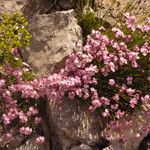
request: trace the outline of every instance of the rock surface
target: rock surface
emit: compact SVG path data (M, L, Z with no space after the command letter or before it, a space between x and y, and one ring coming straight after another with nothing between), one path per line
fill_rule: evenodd
M16 13L16 12L20 13L21 11L21 10L26 3L28 1L24 0L0 0L0 14L3 13Z
M30 20L29 25L29 32L30 32L32 36L31 43L30 47L25 50L23 55L28 64L33 68L34 72L38 75L45 75L50 73L53 72L55 67L57 66L62 67L63 62L60 62L73 51L75 43L77 40L81 39L81 30L79 26L77 24L77 20L75 19L73 10L68 10L70 11L66 11L56 12L51 14L45 15L39 15Z
M99 9L98 8L97 15L97 16L108 22L112 24L116 23L116 19L125 12L129 11L130 12L134 14L141 20L143 17L144 16L148 16L150 8L150 0L132 0L134 1L128 0L106 0L100 1L102 0L97 0Z
M138 129L139 129L140 126L142 129L142 125L141 122L150 122L150 116L146 115L139 110L134 113L137 117L138 115L138 121L137 118L133 116L135 115L129 117L133 117L131 119L133 122L133 127L129 128L127 128L124 130L123 130L122 134L126 136L127 138L127 140L125 144L124 144L120 142L114 138L112 139L110 143L111 143L109 147L108 147L103 150L139 150L139 146L140 144L140 147L144 147L146 148L144 149L140 149L141 150L150 150L145 147L150 147L149 146L149 134L147 137L148 131L143 130L143 131L141 134ZM135 138L136 133L140 133L140 137ZM148 107L149 110L150 106L150 104ZM112 131L112 135L114 134ZM139 121L140 119L140 123ZM145 138L146 137L148 138Z
M49 14L53 12L55 12L61 10L61 11L63 10L67 10L72 9L76 7L76 1L78 0L72 0L74 1L70 0L31 0L27 2L24 6L22 10L23 14L29 19L36 15L41 14Z
M35 143L35 137L32 138L28 140L26 140L28 141L24 143L26 144L23 144L19 147L14 150L46 150L46 144L40 145ZM15 147L17 147L16 145ZM12 150L12 147L11 148Z
M7 142L8 142L4 136L3 135L0 139L0 150L49 150L48 148L49 144L47 140L44 144L39 145L41 144L37 144L36 145L35 140L38 135L34 134L33 134L29 137L25 137L21 135L16 135L10 143L8 145Z
M44 14L51 6L53 2L52 1L54 0L31 0L27 2L22 9L23 14L27 17L26 18L30 19L34 17L35 15L40 14Z
M58 6L62 9L67 10L72 9L76 7L77 0L58 0Z
M93 150L90 146L83 144L79 145L81 146L76 146L71 149L72 150Z
M60 140L61 145L63 150L76 150L77 148L83 150L98 150L98 145L102 143L101 136L101 132L103 128L103 127L101 119L97 113L92 113L88 111L88 106L87 106L79 101L78 100L74 101L69 100L65 99L61 105L63 111L58 111L58 106L57 108L56 104L50 103L47 106L47 114L51 114L51 117L48 118L49 122L54 122L55 130Z

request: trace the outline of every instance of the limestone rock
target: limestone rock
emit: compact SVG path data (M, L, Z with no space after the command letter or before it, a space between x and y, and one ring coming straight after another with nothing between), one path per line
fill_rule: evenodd
M29 32L30 32L32 36L31 43L30 47L25 50L23 54L24 57L28 64L33 68L34 72L38 75L45 75L50 73L55 70L53 69L57 66L61 67L63 63L61 61L72 52L73 52L74 46L76 41L80 39L81 39L81 30L79 26L77 25L77 21L74 15L74 11L72 10L68 10L70 11L63 11L45 15L39 15L30 20L29 25Z
M34 17L35 15L40 14L45 14L45 12L49 9L50 9L51 6L53 2L53 0L31 0L27 2L22 9L23 14L27 17L25 18L28 18L28 20Z
M48 118L49 122L53 122L55 127L56 134L58 135L63 150L74 150L78 148L78 149L85 150L97 150L98 148L98 144L102 142L101 139L101 132L103 128L103 123L101 119L97 113L92 113L88 110L88 106L84 104L77 100L73 100L75 101L65 99L61 105L62 109L62 111L58 111L58 109L57 104L51 103L50 102L48 106L47 104L47 114L51 114L51 117Z
M83 144L82 144L79 146L74 147L70 150L93 150L90 146Z
M7 142L8 142L5 137L6 136L2 136L0 140L0 149L11 150L50 150L48 149L49 145L48 141L47 141L44 143L40 145L41 144L36 144L35 140L38 135L34 134L33 133L30 137L26 137L22 135L16 135L13 139L8 145Z
M25 4L26 2L26 0L0 0L0 14L3 13L18 13L16 12L20 13L21 11L21 10Z
M111 142L110 146L104 149L105 150L139 150L139 146L142 147L149 147L149 136L148 136L147 136L148 132L149 131L142 130L144 131L140 132L141 136L138 138L135 137L136 133L139 133L139 128L137 127L141 127L142 129L142 126L141 122L149 122L150 122L150 117L144 113L143 114L141 110L138 110L134 112L134 115L132 116L130 116L132 119L133 123L133 127L131 128L127 128L124 130L123 130L122 134L126 136L127 138L127 140L125 144L124 144L120 142L114 138L111 141ZM134 117L134 116L135 115L140 119L138 120L136 119L138 118ZM146 110L150 108L150 106L149 104ZM114 134L112 131L112 135ZM140 120L141 121L140 123L139 121ZM146 138L145 138L146 136L148 137ZM144 150L143 148L142 150ZM145 150L147 150L146 148Z
M29 19L36 15L41 14L49 14L53 12L55 12L61 10L61 11L63 10L67 10L72 9L76 7L76 4L77 0L31 0L27 2L24 6L22 10L23 14Z
M28 141L24 143L24 144L14 150L46 150L46 144L41 144L43 145L37 144L35 142L35 137L32 138L28 140L26 140ZM15 147L17 147L16 145ZM12 147L11 146L11 148L12 148Z
M59 0L58 3L59 7L60 7L65 10L72 9L76 7L77 0Z
M116 22L119 18L125 12L130 12L132 14L137 16L138 20L142 20L144 17L148 16L150 8L150 1L148 0L132 0L134 1L128 0L106 0L102 1L100 0L96 0L98 4L99 9L98 9L97 13L96 13L98 17L102 18L102 19L107 21L112 24L116 23Z

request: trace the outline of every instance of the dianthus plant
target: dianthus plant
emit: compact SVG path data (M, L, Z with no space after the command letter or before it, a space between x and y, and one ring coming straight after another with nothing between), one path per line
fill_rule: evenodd
M23 60L19 51L24 47L29 45L30 35L26 29L27 23L22 15L14 14L10 16L8 15L3 15L0 21L0 126L1 130L0 133L2 143L0 144L3 148L5 146L17 136L20 134L24 137L28 136L35 132L41 120L37 107L38 103L32 95L37 95L35 91L31 92L33 88L30 84L27 84L29 80L33 79L33 75L29 68L25 67ZM44 138L41 136L35 140L39 143L43 142ZM25 90L22 92L21 92L23 88ZM2 140L3 138L6 140Z
M150 131L150 125L148 121L146 122L140 120L140 117L135 115L135 110L140 110L141 114L144 112L147 117L149 113L150 95L150 26L150 17L141 25L137 24L136 17L128 13L124 14L124 15L125 23L119 23L114 27L107 30L102 27L98 31L93 30L91 34L87 38L86 44L82 47L81 43L77 42L76 46L76 50L70 55L66 62L65 68L60 71L60 73L52 75L47 78L40 79L38 82L42 82L47 87L45 91L41 89L41 94L45 94L57 102L61 102L62 98L67 96L70 100L79 100L84 102L89 105L89 112L98 111L100 116L103 118L107 118L108 122L106 126L106 137L110 139L109 129L113 129L121 135L118 137L122 142L127 139L121 134L123 129L128 127L132 128L132 119L130 119L130 116L135 116L137 123L137 129L139 123L142 124L142 128L140 127L134 134L134 130L132 133L136 136L137 135L138 137L142 134L143 130ZM119 123L120 119L124 121L124 124Z
M150 131L150 123L147 121L141 121L141 118L135 114L135 110L140 110L141 114L145 113L145 116L149 117L150 91L150 44L149 40L150 34L150 18L147 18L144 24L138 25L135 17L126 12L125 17L125 23L117 24L117 26L107 30L102 27L98 31L93 30L91 34L87 38L85 46L83 48L80 42L76 42L76 50L70 55L66 61L65 68L61 70L58 74L54 74L47 77L39 78L32 81L24 81L20 69L16 70L8 64L3 66L4 72L6 72L5 76L0 81L1 111L2 123L3 129L9 129L9 132L5 134L7 138L11 139L15 133L19 133L25 136L29 135L36 130L36 126L40 123L41 118L39 116L37 108L39 99L43 97L47 97L60 105L64 98L67 97L72 100L78 100L84 102L88 105L91 112L97 111L102 118L107 118L106 130L105 136L110 139L109 129L119 132L119 140L124 141L126 140L122 133L123 129L128 127L132 128L132 120L130 116L135 116L137 123L137 128L136 132L132 131L135 136L140 137L144 130L148 132ZM45 137L41 136L36 139L36 143L43 143ZM16 49L11 49L12 55L16 54ZM12 82L8 82L10 78L15 80ZM120 123L120 119L124 121L124 124ZM139 126L139 121L142 126Z

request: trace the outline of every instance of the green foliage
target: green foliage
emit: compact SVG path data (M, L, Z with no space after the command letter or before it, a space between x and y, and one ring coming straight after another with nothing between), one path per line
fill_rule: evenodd
M96 12L92 11L96 9L96 1L94 0L78 0L77 3L77 17L78 23L82 29L83 33L83 37L86 38L88 34L89 35L91 33L92 29L98 29L100 25L99 17L98 19L95 15L95 13ZM87 12L84 12L85 11Z
M31 71L29 71L25 72L27 71L23 72L22 77L23 80L28 81L32 81L33 80L35 76L34 75Z
M88 7L92 8L95 12L97 9L97 5L96 0L78 0L77 3L78 12L79 11L83 11L84 7L88 5Z
M100 27L100 23L99 19L95 16L94 12L91 12L86 14L80 15L78 15L78 23L82 29L83 31L83 37L87 37L87 35L89 35L91 33L92 29L98 29Z
M0 21L0 65L2 65L8 63L9 63L15 67L17 67L21 65L22 64L22 60L20 59L15 59L12 54L11 52L13 47L14 48L20 49L22 48L29 45L31 36L27 30L26 29L26 28L28 24L23 16L18 14L8 15L4 14L6 15L3 15Z
M0 70L1 76L6 76L5 72L2 67L8 64L14 68L19 69L21 72L23 65L23 60L20 53L19 54L19 50L21 50L27 46L29 46L30 42L31 35L30 34L27 30L28 23L26 21L23 15L18 14L8 15L4 14L1 18L0 23L0 68L1 66ZM34 79L34 76L32 72L28 71L23 71L22 74L22 80L29 81ZM16 80L14 76L10 74L9 76L7 75L8 82L10 85L16 82ZM14 55L12 51L14 48L17 49L17 56Z
M110 24L102 19L98 17L97 18L96 12L98 9L98 5L96 1L97 0L78 0L77 5L77 17L78 23L82 29L83 33L83 38L86 39L87 35L89 35L93 29L96 30L100 27L103 26L106 28L109 28L110 26Z

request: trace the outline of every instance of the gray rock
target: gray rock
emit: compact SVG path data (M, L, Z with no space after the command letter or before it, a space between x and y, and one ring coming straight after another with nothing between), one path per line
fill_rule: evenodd
M30 19L31 18L36 15L41 14L49 14L53 12L55 12L61 10L67 10L75 8L77 3L75 2L78 0L31 0L27 2L24 6L22 10L23 14L28 18Z
M50 73L54 71L55 67L62 67L63 63L62 62L65 57L69 55L73 51L75 43L77 40L81 39L81 30L79 26L77 25L77 21L74 15L73 9L68 11L56 12L51 14L45 15L39 15L30 20L29 25L29 32L30 32L32 36L31 43L30 47L25 50L23 54L24 57L28 64L33 68L34 72L38 75L45 75Z
M91 150L95 150L101 139L101 134L100 134L103 128L102 121L98 114L89 112L88 108L89 107L77 100L73 101L65 99L61 105L63 111L58 111L58 109L57 105L53 103L49 103L49 105L47 105L47 114L51 114L51 117L49 117L48 121L54 123L56 133L58 136L60 140L63 150L68 150L72 148L79 148L79 146L81 150L86 150L86 147L88 147L87 150L91 147L96 148ZM82 145L80 144L83 143Z
M27 2L22 9L23 14L27 17L26 18L30 19L34 17L36 15L41 14L45 14L46 11L49 10L53 3L53 0L31 0Z
M4 136L1 137L0 142L0 149L11 150L49 150L48 148L49 144L47 140L44 144L39 145L41 144L36 144L35 140L38 135L34 134L29 137L25 137L21 135L16 135L12 141L8 144L6 143L8 142Z
M76 7L77 0L58 0L58 4L60 8L61 6L61 9L66 9L64 10L72 9Z
M0 14L5 13L9 13L9 14L18 12L19 14L21 11L21 10L26 3L28 1L24 0L1 0L0 3Z
M139 20L140 20L144 17L148 16L150 8L150 0L133 0L135 1L127 0L114 0L116 1L109 0L99 1L101 0L96 0L98 4L99 9L98 10L96 14L97 14L97 16L108 22L112 24L112 25L116 23L116 22L122 14L124 12L132 12L130 13L136 15Z
M41 144L43 145L37 144L35 142L35 137L32 138L28 140L26 141L28 142L24 142L26 143L15 149L16 150L46 150L46 144ZM17 147L17 146L16 145L16 147ZM11 148L12 150L12 147Z
M132 121L133 121L133 124L131 128L127 128L121 132L123 136L124 134L127 139L128 140L124 143L120 142L119 140L115 139L115 135L116 133L112 131L110 131L113 138L112 139L110 142L110 146L104 149L105 150L139 150L139 148L140 147L147 147L149 148L149 134L147 137L148 131L143 130L142 133L140 129L140 132L139 129L140 127L142 130L142 124L140 123L143 122L150 122L150 117L144 113L140 110L136 110L134 113L134 115L129 116ZM147 105L147 108L145 107L146 108L142 107L146 110L144 111L148 111L150 109L150 105ZM141 133L140 138L137 138L135 137L136 133ZM137 116L139 120L138 121L135 115ZM147 149L140 149L141 150L149 150ZM140 122L139 121L140 120L141 122ZM123 122L124 124L124 121Z
M71 149L72 150L93 150L90 146L83 144L79 145L81 146L76 146Z

